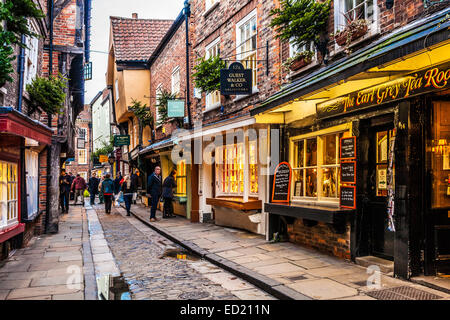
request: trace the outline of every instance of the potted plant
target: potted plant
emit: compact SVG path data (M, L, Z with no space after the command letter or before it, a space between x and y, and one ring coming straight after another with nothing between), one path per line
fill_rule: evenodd
M327 30L328 26L330 9L330 0L319 2L315 0L282 0L280 7L271 10L270 15L273 17L269 25L277 31L277 38L287 41L296 46L300 47L313 45L321 55L322 58L326 56L328 36ZM288 64L294 68L303 63L308 63L308 56L299 56L290 58ZM292 63L294 59L305 60L302 62Z
M220 89L220 70L226 68L226 62L218 56L214 56L207 59L203 58L198 59L198 62L196 66L194 66L195 73L193 75L194 81L196 87L201 89L202 92L210 93Z
M368 29L368 21L364 19L356 18L356 16L349 13L345 13L344 16L347 22L345 27L343 31L338 30L333 36L337 44L342 47L348 47L350 44L352 42L366 34Z
M310 51L302 51L297 53L293 56L294 57L289 58L283 63L283 67L292 71L294 71L298 70L311 63L312 61L312 57L314 56L314 52Z

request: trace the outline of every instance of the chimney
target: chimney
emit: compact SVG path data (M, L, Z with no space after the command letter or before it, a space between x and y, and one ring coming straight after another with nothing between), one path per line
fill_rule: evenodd
M132 13L132 18L134 19L138 19L138 14L136 13Z

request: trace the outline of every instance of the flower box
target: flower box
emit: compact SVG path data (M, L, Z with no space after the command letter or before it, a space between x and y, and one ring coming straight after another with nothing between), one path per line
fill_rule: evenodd
M298 70L311 63L311 58L305 57L299 57L298 59L294 60L291 64L289 68L291 71L295 71Z
M367 33L368 27L368 26L365 20L358 20L354 22L353 22L347 26L346 27L343 31L336 33L335 38L334 36L336 43L340 46L345 46L347 43L349 37L350 39L349 43L350 43L361 37Z

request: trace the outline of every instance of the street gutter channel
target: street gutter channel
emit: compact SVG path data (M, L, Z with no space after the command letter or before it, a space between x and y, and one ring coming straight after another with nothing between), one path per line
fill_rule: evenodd
M257 274L253 271L228 260L220 257L203 249L191 242L179 239L162 229L152 224L131 211L131 214L140 221L163 236L198 256L202 258L252 284L269 294L281 300L312 300L312 298L299 293L277 281L262 275ZM124 209L123 205L120 206Z

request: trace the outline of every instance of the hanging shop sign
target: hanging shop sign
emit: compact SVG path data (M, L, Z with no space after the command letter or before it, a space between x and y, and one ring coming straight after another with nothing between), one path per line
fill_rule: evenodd
M341 183L355 184L356 182L356 162L354 161L351 161L347 162L342 162L341 165Z
M106 155L99 155L99 162L101 163L108 162L108 156Z
M130 135L114 135L114 145L115 147L122 146L126 146L130 145Z
M273 182L272 195L272 202L289 202L290 196L290 186L292 171L289 163L285 162L281 162L276 168Z
M349 113L363 109L383 104L389 102L396 101L429 92L450 88L450 62L430 68L422 70L409 74L402 78L387 82L383 84L357 91L348 94L316 105L318 118L321 119Z
M174 118L179 117L184 118L185 114L185 101L183 100L168 100L167 111L168 114L166 115L170 118Z
M252 94L252 69L244 69L244 66L240 62L235 62L230 65L228 69L220 69L220 91L222 95L237 95Z
M340 207L345 208L352 209L356 209L356 186L341 186L340 189Z
M356 138L357 137L354 136L350 137L340 138L340 159L343 160L351 160L356 159Z

